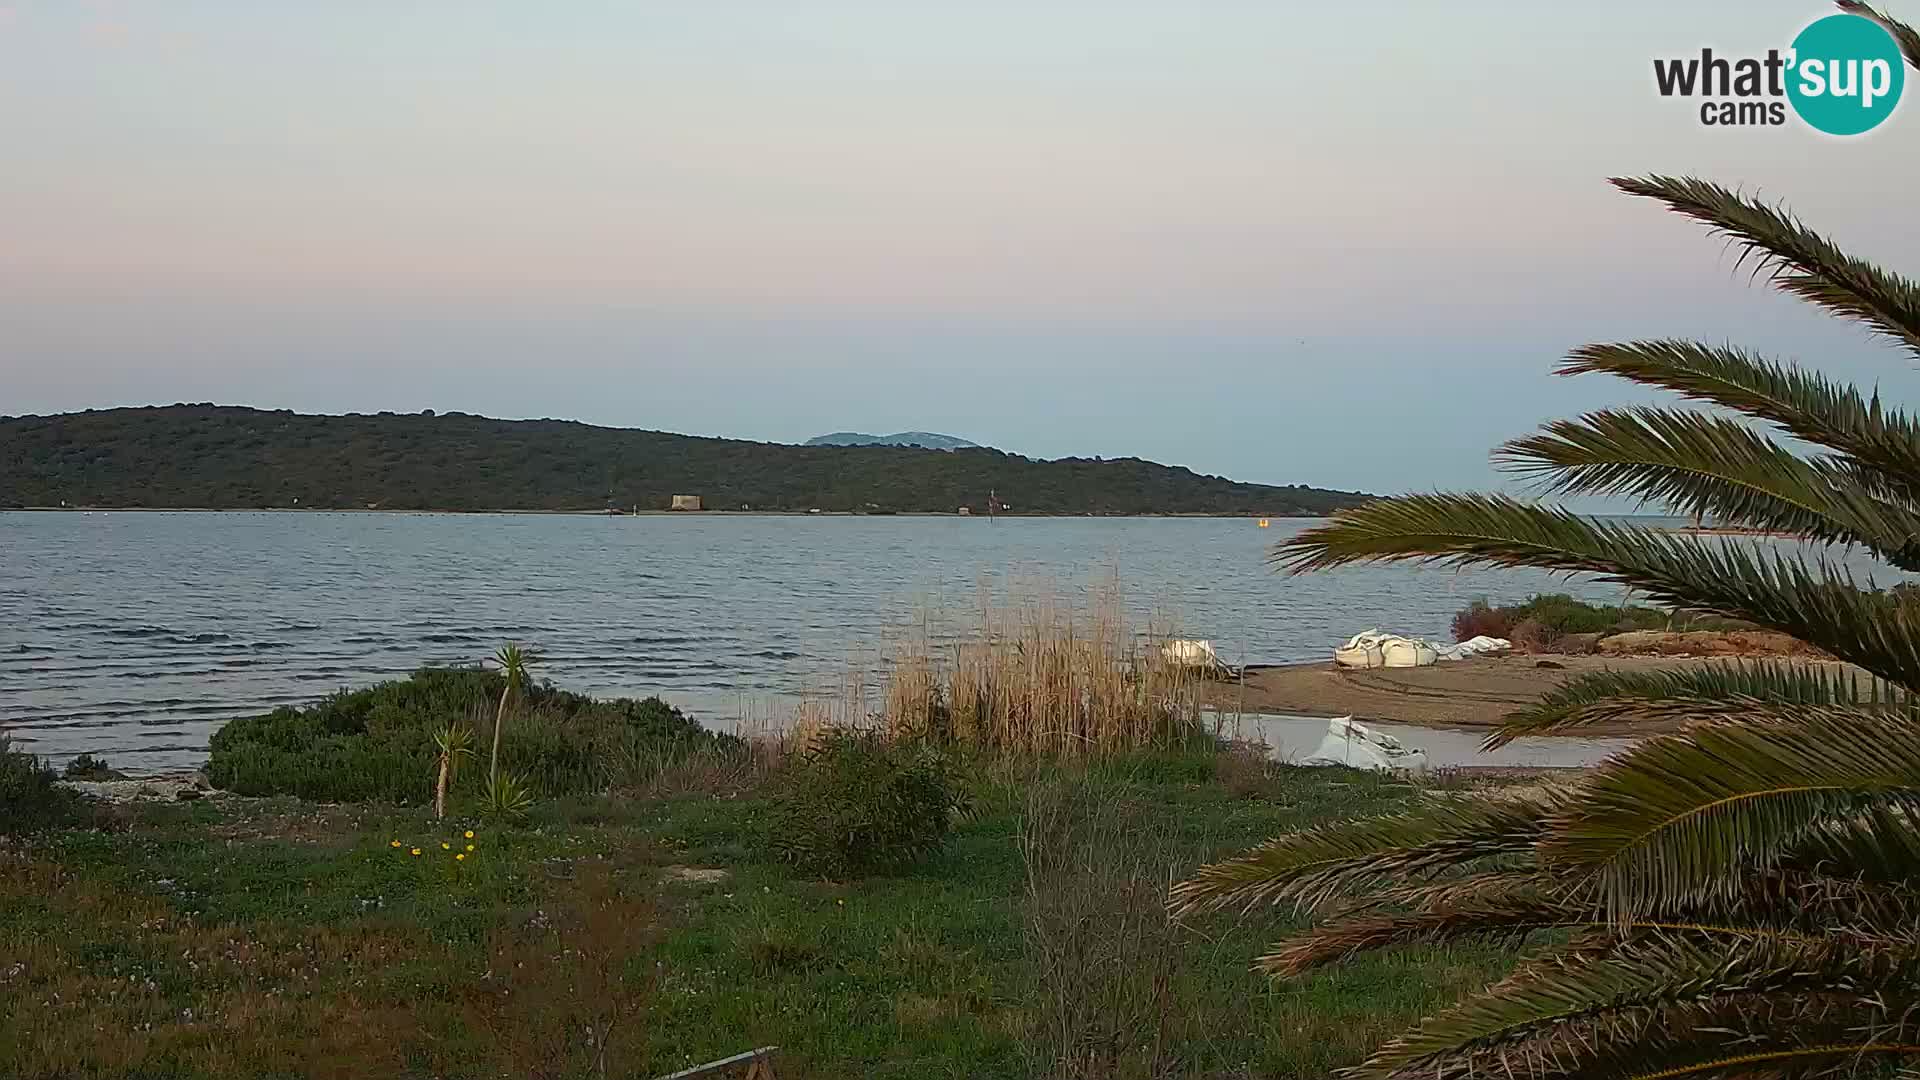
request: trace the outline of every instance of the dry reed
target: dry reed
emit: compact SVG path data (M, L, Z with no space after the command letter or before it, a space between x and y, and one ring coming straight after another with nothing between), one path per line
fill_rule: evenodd
M1166 629L1136 629L1128 620L1117 584L1093 588L1084 605L1066 601L1050 590L1002 601L984 596L970 625L956 633L937 635L938 620L930 615L891 648L880 712L872 718L894 737L935 740L998 753L1081 756L1177 745L1202 732L1203 672L1168 659L1163 646L1173 637Z

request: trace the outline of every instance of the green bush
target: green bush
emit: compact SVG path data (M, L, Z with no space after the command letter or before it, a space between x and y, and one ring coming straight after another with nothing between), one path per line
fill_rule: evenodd
M1663 629L1673 622L1673 616L1666 611L1644 606L1591 604L1566 594L1540 594L1520 604L1493 606L1484 598L1475 600L1454 616L1452 627L1456 641L1465 641L1480 635L1510 639L1523 623L1531 623L1527 631L1535 637L1553 641L1570 634L1606 633L1645 629Z
M78 819L85 800L77 793L56 783L56 774L37 756L15 749L6 737L0 736L0 834L15 835L51 826L72 823Z
M892 742L877 732L835 727L826 731L781 777L773 799L772 836L779 857L804 871L837 880L906 866L941 849L960 801L958 778L944 757L927 745Z
M63 774L64 779L87 781L103 781L123 779L125 775L112 768L107 759L88 753L82 753L68 762Z
M232 721L212 737L208 775L215 786L244 795L288 794L326 802L382 801L419 805L432 800L437 758L433 732L450 722L471 723L483 741L491 737L494 712L505 682L498 672L476 668L425 668L406 679L333 695L305 708L284 707L264 715ZM732 736L710 733L658 698L598 700L543 684L530 684L502 731L501 765L543 795L587 794L645 781L652 770L694 751L737 742ZM449 792L452 799L480 793L486 769L461 769Z

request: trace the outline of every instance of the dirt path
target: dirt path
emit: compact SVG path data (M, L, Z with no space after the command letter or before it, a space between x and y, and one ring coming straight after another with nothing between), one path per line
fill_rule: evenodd
M1247 668L1243 683L1219 684L1210 700L1218 708L1254 713L1280 713L1311 716L1353 716L1357 719L1439 727L1483 728L1497 726L1504 714L1539 698L1571 676L1599 670L1666 670L1729 662L1725 659L1590 655L1541 657L1515 656L1445 662L1421 668L1348 670L1326 663ZM1583 730L1593 736L1645 734L1671 728L1671 724L1634 722ZM1558 668L1538 666L1543 659Z

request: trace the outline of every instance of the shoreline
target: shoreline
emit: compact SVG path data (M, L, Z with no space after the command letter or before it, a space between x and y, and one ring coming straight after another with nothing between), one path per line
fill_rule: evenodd
M1248 665L1240 680L1214 684L1207 697L1210 707L1247 714L1332 718L1350 716L1359 721L1445 731L1484 733L1498 727L1507 713L1533 703L1571 677L1597 671L1671 670L1737 661L1738 657L1712 656L1510 654L1437 663L1417 668L1342 669L1330 660L1276 665ZM1633 738L1678 730L1677 721L1637 719L1583 727L1578 734L1542 735L1542 739Z
M653 509L608 511L587 509L404 509L336 507L175 507L90 505L82 506L26 506L0 507L0 513L84 513L309 514L378 514L432 516L549 516L617 518L628 517L873 517L966 518L992 521L998 518L1130 520L1189 519L1238 520L1275 519L1293 521L1323 520L1325 515L1297 515L1266 513L1218 513L1184 512L1115 514L1016 512L961 514L949 511L763 510L733 510L719 509L685 510Z

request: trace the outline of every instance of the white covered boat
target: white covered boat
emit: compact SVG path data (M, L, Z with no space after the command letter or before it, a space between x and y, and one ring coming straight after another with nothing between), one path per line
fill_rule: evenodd
M1340 666L1359 669L1420 667L1432 664L1438 659L1439 652L1432 644L1420 639L1385 633L1375 629L1355 635L1343 646L1335 649L1335 660Z
M1511 647L1508 640L1481 636L1453 646L1439 647L1423 639L1382 632L1376 628L1353 636L1345 645L1334 649L1335 662L1343 667L1358 669L1424 667L1441 660L1456 660L1502 652Z
M1349 716L1330 720L1327 732L1320 745L1312 755L1302 760L1303 765L1341 765L1360 769L1386 771L1424 771L1428 765L1425 751L1407 747L1394 737L1357 722Z
M1176 666L1192 668L1209 675L1228 677L1233 677L1235 670L1218 656L1210 640L1182 639L1170 639L1162 645L1162 654L1167 662Z

